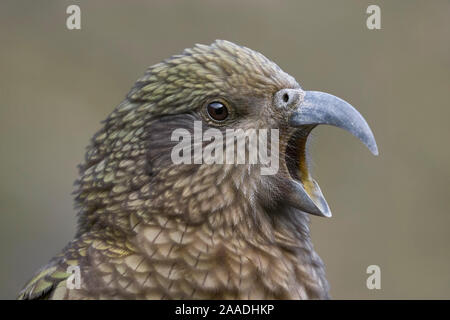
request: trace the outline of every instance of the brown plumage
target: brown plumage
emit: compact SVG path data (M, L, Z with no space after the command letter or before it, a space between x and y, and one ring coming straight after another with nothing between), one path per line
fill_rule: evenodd
M245 299L283 299L328 298L328 287L322 262L313 249L309 233L309 219L306 213L289 205L285 197L289 190L289 172L286 151L293 136L306 137L310 130L300 131L288 125L286 114L274 107L274 95L285 88L304 92L295 80L261 54L226 41L217 41L209 46L199 45L150 68L136 83L122 103L109 115L100 131L95 134L89 147L76 184L76 206L79 211L79 224L75 238L30 281L19 296L25 299L47 298L54 299L161 299L202 298ZM201 121L204 128L215 127L222 131L229 128L278 128L280 133L280 168L276 175L260 176L259 165L239 164L173 164L170 155L175 142L170 139L173 129L184 128L192 132L193 120ZM205 114L205 102L220 98L227 102L232 115L224 123L216 123ZM66 281L70 264L81 268L81 289L68 289ZM310 180L304 155L296 156L302 169L305 188Z

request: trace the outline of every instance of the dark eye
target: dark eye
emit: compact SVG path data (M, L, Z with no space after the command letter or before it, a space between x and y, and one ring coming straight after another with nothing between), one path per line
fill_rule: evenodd
M207 106L207 111L209 116L213 119L217 121L221 121L225 120L228 116L228 110L225 104L221 102L217 101L216 101L209 103Z

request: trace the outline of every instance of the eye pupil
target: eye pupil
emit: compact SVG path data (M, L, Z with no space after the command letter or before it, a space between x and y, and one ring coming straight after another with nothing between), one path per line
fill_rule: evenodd
M216 101L209 103L207 107L207 111L210 117L215 120L220 121L224 120L227 118L228 114L228 109L222 102Z

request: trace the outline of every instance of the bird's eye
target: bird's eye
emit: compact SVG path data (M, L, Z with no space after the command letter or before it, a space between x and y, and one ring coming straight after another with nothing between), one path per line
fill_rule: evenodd
M228 110L227 106L223 103L218 101L210 102L207 106L207 112L210 117L214 120L218 121L222 121L226 119L228 116Z

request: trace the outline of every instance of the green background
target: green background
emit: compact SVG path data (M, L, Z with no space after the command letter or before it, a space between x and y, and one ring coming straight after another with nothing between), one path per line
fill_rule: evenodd
M380 151L380 157L374 157L352 136L340 129L322 126L315 130L313 148L314 174L326 196L334 214L331 219L313 217L311 229L315 247L326 265L333 298L391 299L396 298L450 298L450 152L449 148L450 126L450 1L317 1L16 1L1 1L0 7L0 298L14 298L25 282L72 238L75 231L76 213L72 207L72 184L77 175L76 165L81 162L89 139L100 127L100 123L122 99L145 68L198 43L208 44L217 39L226 39L261 52L297 79L304 88L329 92L348 100L365 116L374 131ZM79 4L82 12L82 29L77 31L66 30L66 7L71 4ZM380 4L382 30L366 29L366 9L369 4ZM373 264L381 266L381 290L367 290L366 285L366 267Z

